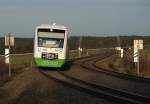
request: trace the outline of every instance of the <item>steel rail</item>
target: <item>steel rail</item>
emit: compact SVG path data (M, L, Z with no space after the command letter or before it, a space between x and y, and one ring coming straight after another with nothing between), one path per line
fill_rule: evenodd
M58 78L55 76L49 75L41 70L40 71L41 73L47 77L52 79L63 84L63 85L67 85L78 90L83 91L89 94L94 95L94 96L103 98L111 100L117 102L126 104L130 103L131 104L149 104L150 102L150 98L143 96L132 93L127 92L116 89L111 88L104 86L98 85L84 81L80 79L77 79L73 77L67 75L63 72L62 71L58 71L59 75L60 75L66 78L67 79L71 80L70 81L62 80ZM97 59L97 57L89 57L87 58L83 58L80 60L84 59L84 61L83 62L95 59ZM107 57L105 56L106 57L102 56L104 57L100 56L103 57L100 59L103 59Z
M94 84L90 82L85 81L80 79L75 78L69 75L68 75L61 71L59 71L59 73L67 78L68 78L74 81L78 82L82 84L86 84L87 85L91 87L89 88L96 88L98 92L100 90L104 91L104 94L107 94L105 95L110 94L108 95L114 98L114 99L118 99L118 98L122 101L129 102L127 103L131 102L129 103L134 103L138 104L137 103L141 104L144 103L148 103L146 104L150 103L150 98L143 96L132 93L126 92L127 91L123 91L116 89L112 88L101 85Z
M108 56L105 57L103 57L99 56L101 57L96 57L92 59L84 60L80 66L83 67L83 68L88 70L92 72L97 72L95 73L99 72L98 73L106 74L108 75L117 77L123 79L129 80L133 80L137 82L139 82L146 83L144 82L149 83L150 81L150 79L140 77L136 76L128 75L129 74L120 73L108 70L100 67L96 66L96 62L100 60L104 59ZM133 97L134 98L138 100L140 99L144 101L148 101L150 104L150 97L145 96L129 92L122 91L125 93L127 93L125 94L131 97L132 97L132 96L129 95L133 95ZM87 65L91 64L92 62L92 66L94 67L90 67ZM89 63L90 60L91 63ZM97 70L98 68L100 70ZM107 55L109 56L111 55ZM96 67L97 69L95 69Z
M51 74L47 74L47 72L40 69L39 68L39 72L44 75L44 76L53 80L60 83L65 86L67 86L71 88L73 88L80 91L94 96L99 98L103 98L107 100L113 101L118 103L127 104L148 104L150 103L150 99L146 97L142 96L129 93L115 89L104 86L97 85L86 81L80 80L82 79L77 79L68 75L67 76L64 72L60 71L57 71L57 72L59 76L59 78L56 76ZM61 79L60 77L61 75ZM64 79L66 80L63 80Z
M67 86L71 88L75 89L81 92L88 93L86 94L92 95L98 98L103 98L107 100L112 101L123 104L142 104L142 103L134 100L130 99L120 96L116 95L118 94L113 93L113 94L109 92L110 88L106 93L107 88L99 89L98 89L95 84L95 86L92 84L88 84L88 83L81 80L71 78L63 75L58 72L59 75L63 77L63 78L58 78L55 76L47 74L47 71L46 74L43 70L39 70L41 74L42 74L46 77L55 81L62 84L63 86ZM62 80L64 77L68 80ZM148 103L143 103L144 104L150 104Z
M96 62L101 61L101 58L98 57L93 60L92 61L92 66L96 68L91 68L87 67L87 64L90 64L87 62L92 60L88 59L90 60L85 60L80 66L89 70L92 71L100 73L104 73L108 75L114 76L119 78L129 80L133 80L137 82L139 82L150 83L150 79L149 78L145 78L140 76L132 75L127 74L115 71L112 71L101 67L96 65ZM112 57L112 55L111 55L107 57Z

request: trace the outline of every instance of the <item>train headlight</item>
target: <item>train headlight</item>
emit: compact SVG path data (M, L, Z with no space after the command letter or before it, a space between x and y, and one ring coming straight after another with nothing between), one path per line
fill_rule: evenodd
M53 32L53 29L50 29L50 32Z

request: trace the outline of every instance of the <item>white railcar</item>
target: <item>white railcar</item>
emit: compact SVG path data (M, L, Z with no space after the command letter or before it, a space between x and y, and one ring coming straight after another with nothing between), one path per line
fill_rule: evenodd
M36 65L40 67L61 67L65 64L67 56L68 33L67 29L66 27L62 25L58 25L54 24L53 25L45 24L43 25L37 26L35 30L34 45L34 60Z

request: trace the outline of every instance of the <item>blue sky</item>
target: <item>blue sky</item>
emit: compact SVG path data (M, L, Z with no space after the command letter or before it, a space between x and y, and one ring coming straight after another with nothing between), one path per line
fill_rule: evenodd
M63 24L67 26L71 35L95 35L99 36L104 35L102 36L111 35L150 35L150 0L0 0L0 36L4 36L5 33L9 32L19 37L33 37L34 31L34 29L37 25L49 23L53 23L54 22L58 24Z

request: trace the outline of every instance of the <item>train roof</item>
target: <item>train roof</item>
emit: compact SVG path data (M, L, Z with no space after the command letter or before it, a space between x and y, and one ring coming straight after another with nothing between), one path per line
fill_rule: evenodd
M39 28L50 28L54 29L67 30L67 28L63 25L51 24L53 25L47 24L42 24L39 26L36 27Z

